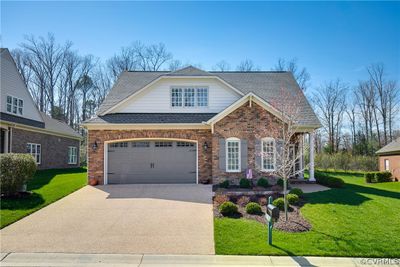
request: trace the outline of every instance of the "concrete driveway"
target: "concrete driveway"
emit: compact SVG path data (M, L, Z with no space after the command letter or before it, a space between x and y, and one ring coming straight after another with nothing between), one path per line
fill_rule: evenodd
M108 185L95 187L87 186L23 219L5 228L0 231L1 252L59 252L82 253L124 253L147 254L214 254L213 217L211 198L211 186L205 185Z

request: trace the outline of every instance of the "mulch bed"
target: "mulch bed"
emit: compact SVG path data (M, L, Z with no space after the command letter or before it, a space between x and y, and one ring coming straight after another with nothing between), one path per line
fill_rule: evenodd
M280 211L280 216L278 221L274 223L274 228L282 231L289 232L305 232L311 230L312 226L302 215L300 209L305 203L303 199L299 204L295 206L293 205L289 207L288 216L288 221L285 221L285 215L284 211ZM266 205L261 205L263 214L257 215L251 215L246 212L243 206L238 205L238 213L230 218L241 218L258 221L263 224L267 224L268 223L265 217ZM214 202L213 209L214 217L219 218L225 217L218 211L218 204ZM230 200L236 204L237 199L232 199ZM258 202L254 198L250 201Z

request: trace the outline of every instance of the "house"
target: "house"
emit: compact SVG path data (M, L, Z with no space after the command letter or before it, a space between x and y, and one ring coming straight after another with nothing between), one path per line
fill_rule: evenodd
M80 142L83 137L66 124L52 118L43 112L40 112L34 102L22 78L8 49L3 48L0 50L1 58L1 93L0 128L1 132L0 153L29 153L34 157L39 169L79 167L79 156Z
M400 137L398 137L398 138L380 149L376 153L378 156L378 160L379 170L382 171L388 171L392 173L394 179L400 180Z
M245 177L246 170L251 169L254 177L273 175L277 163L273 157L262 157L261 149L273 155L276 151L278 138L275 133L280 124L280 112L270 104L271 98L279 98L282 90L297 98L301 112L299 134L303 135L308 134L313 141L314 130L320 127L320 123L290 72L271 71L263 72L207 72L191 66L173 72L159 71L154 72L142 71L127 71L122 73L98 110L97 115L82 124L88 131L88 179L97 179L100 184L141 183L216 183L228 179L237 184L240 178ZM314 169L313 164L314 154L313 149L310 155L310 178L314 181ZM293 149L302 149L302 142L293 145ZM296 164L299 169L304 162L303 158ZM315 144L311 141L311 148Z

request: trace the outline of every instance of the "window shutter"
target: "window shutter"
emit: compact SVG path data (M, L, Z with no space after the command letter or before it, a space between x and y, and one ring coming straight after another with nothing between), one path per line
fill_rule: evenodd
M255 142L255 154L256 152L255 159L256 169L262 169L262 143L260 139L256 139Z
M284 141L281 139L276 139L276 145L275 143L276 150L275 154L276 158L276 165L277 165L275 169L279 168L281 165L283 153L284 145Z
M226 156L225 139L221 138L219 140L219 168L224 171L226 171Z
M241 160L241 169L242 171L247 169L248 163L248 149L247 140L242 140L244 139L240 140L240 148L241 156L240 154Z

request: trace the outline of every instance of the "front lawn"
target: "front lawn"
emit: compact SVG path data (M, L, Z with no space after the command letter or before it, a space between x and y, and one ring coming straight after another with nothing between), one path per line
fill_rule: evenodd
M267 227L259 222L242 219L219 218L214 219L215 247L217 254L262 255L301 255L371 257L400 257L400 182L395 182L372 184L366 184L362 176L358 174L334 173L333 175L342 178L346 183L345 188L305 194L308 203L301 209L302 214L312 225L312 231L301 233L288 233L274 230L273 237L273 246L267 245Z
M0 229L46 206L71 193L82 187L86 184L86 169L82 168L78 168L74 169L61 169L37 171L33 179L28 184L28 190L34 192L25 198L11 199L9 198L1 199L1 207L0 216L1 220Z

